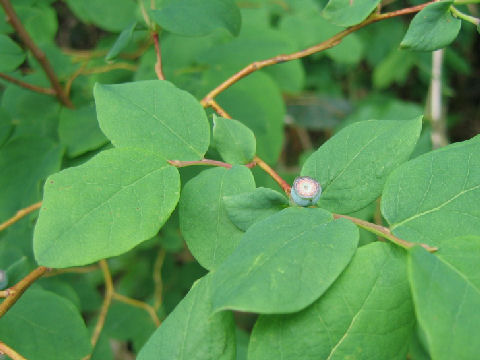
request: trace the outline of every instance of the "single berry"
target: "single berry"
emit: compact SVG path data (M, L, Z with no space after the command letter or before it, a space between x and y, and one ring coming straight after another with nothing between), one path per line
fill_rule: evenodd
M322 190L320 184L315 180L307 176L297 177L294 181L291 191L291 197L294 203L300 206L307 206L312 205L317 203L320 197Z

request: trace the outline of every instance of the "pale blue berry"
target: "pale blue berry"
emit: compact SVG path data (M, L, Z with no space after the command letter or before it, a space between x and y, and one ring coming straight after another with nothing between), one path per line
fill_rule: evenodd
M306 206L313 205L317 203L320 197L322 190L320 184L315 180L307 176L297 177L294 181L291 191L291 198L296 205L302 206Z

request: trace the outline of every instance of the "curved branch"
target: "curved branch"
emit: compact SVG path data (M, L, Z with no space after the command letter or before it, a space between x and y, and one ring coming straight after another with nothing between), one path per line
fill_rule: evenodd
M318 44L303 50L289 54L276 56L265 60L253 62L235 74L211 91L203 98L201 102L204 107L212 106L212 101L215 97L241 79L252 73L265 67L305 57L328 49L337 45L348 35L366 26L375 22L394 17L418 12L435 1L431 1L420 5L404 9L381 14L374 13L362 22L346 29L338 33L332 37Z
M6 296L5 300L0 304L0 318L17 302L20 297L28 288L34 282L43 275L49 270L48 268L43 266L39 266L16 284L12 287L4 291L4 293Z
M22 24L9 0L0 0L0 3L4 9L8 19L8 21L16 31L18 35L25 45L32 53L42 67L50 82L55 92L58 99L66 106L72 108L73 104L64 92L54 71L44 52L36 45Z

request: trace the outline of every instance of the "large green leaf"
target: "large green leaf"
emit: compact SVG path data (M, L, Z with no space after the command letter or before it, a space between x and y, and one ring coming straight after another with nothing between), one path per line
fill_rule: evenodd
M106 85L96 84L94 92L98 118L102 130L116 147L134 147L146 149L156 152L170 160L194 160L201 159L207 150L209 143L209 126L204 110L198 101L190 94L177 88L172 84L163 80L152 80L116 85Z
M406 274L405 254L391 245L377 242L360 248L350 264L342 275L323 296L309 307L299 313L287 315L261 315L253 330L249 347L249 360L278 359L290 360L343 359L378 359L405 360L406 355L415 320Z
M25 59L25 55L22 49L12 40L8 36L0 34L0 71L7 72L15 70Z
M39 137L20 137L5 144L0 150L0 187L2 193L0 203L0 223L14 215L17 211L30 205L40 200L42 183L50 174L59 170L63 151L59 145L47 139Z
M380 0L358 0L354 1L350 0L329 0L329 1L323 10L323 16L333 23L342 26L351 26L359 23L368 17L380 2Z
M454 1L440 1L431 4L418 13L413 19L401 43L401 47L422 51L432 51L446 46L452 42L457 36L461 27L461 20L453 17L449 10Z
M381 209L384 216L394 234L407 240L426 243L431 245L440 246L443 240L464 235L480 235L480 166L480 135L468 141L454 144L418 157L401 166L390 175L383 190Z
M26 358L42 360L79 360L88 354L91 349L88 333L82 318L75 306L67 300L51 292L38 289L30 289L18 301L0 320L0 339Z
M75 15L85 22L94 24L105 30L116 32L120 32L135 19L136 2L129 0L104 0L100 1L96 0L67 0L66 2Z
M421 247L416 247L410 250L409 263L409 272L412 291L418 322L425 335L426 344L432 358L437 360L464 359L473 359L477 357L480 351L480 343L478 339L480 327L480 273L478 265L480 261L480 237L467 237L454 239L444 242L439 252L433 256Z
M233 35L238 35L241 25L241 15L237 6L233 0L211 0L207 1L201 0L171 0L159 10L152 10L150 13L154 21L163 28L170 32L181 35L190 36L201 36L206 35L220 28L227 30Z
M237 120L231 119L227 119L220 117L214 117L214 121L212 145L215 147L221 156L226 162L234 164L245 164L253 160L256 150L256 141L253 132L246 126Z
M253 224L280 211L289 205L288 199L280 193L272 189L260 187L251 192L236 195L228 196L223 197L225 208L231 221L239 228L244 231L245 231Z
M107 143L108 140L101 131L99 127L95 112L95 107L92 105L85 106L74 109L63 108L61 112L58 131L61 143L65 145L68 156L75 157L80 155L90 150L94 150Z
M195 283L187 295L154 333L138 356L138 360L235 360L235 327L232 313L224 312L211 315L212 310L211 295L211 276L206 276Z
M264 313L287 313L299 311L315 301L333 283L350 261L356 250L358 241L358 229L349 221L344 219L334 220L331 214L323 209L309 208L288 208L255 224L248 229L237 248L213 274L213 305L215 310L232 309L242 311Z
M223 203L223 197L251 191L255 188L254 179L249 169L243 166L234 166L231 170L221 167L205 170L187 183L183 189L179 207L180 221L180 228L190 250L201 265L210 270L222 263L232 252L239 242L243 232L238 229L229 219Z
M381 193L387 175L400 164L408 159L415 146L421 130L421 117L411 120L394 121L378 120L365 121L353 124L343 129L325 143L307 159L300 174L312 177L322 185L322 194L318 205L333 212L348 213L361 209L377 198Z
M34 249L36 260L42 265L58 268L88 264L104 258L122 254L141 242L155 235L174 209L178 201L180 183L177 169L167 164L164 159L153 154L129 149L113 149L102 152L83 165L73 168L66 169L48 178L44 190L44 199L34 234Z

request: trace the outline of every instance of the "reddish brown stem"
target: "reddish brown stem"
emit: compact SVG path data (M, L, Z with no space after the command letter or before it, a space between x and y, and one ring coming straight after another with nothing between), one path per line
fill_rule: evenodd
M155 71L159 80L165 80L165 77L163 73L162 67L162 63L161 50L159 42L159 37L158 33L153 33L152 36L153 37L157 60L155 66Z
M73 108L73 105L64 92L54 71L44 52L36 45L22 24L9 0L0 0L0 3L4 9L8 20L17 33L18 35L25 45L32 53L42 67L50 82L55 92L58 99L67 107Z
M328 49L337 45L348 35L366 26L375 22L394 17L418 12L435 1L434 1L412 7L390 12L383 14L374 13L362 22L346 29L338 33L332 37L318 44L303 50L289 54L278 55L269 59L253 62L226 80L206 95L201 102L204 107L212 106L212 100L219 94L241 79L254 72L268 66L305 57Z
M55 96L56 94L55 90L50 88L46 88L34 85L20 80L3 73L0 73L0 78L2 78L9 82L32 91L48 95L52 95Z
M0 318L15 304L20 297L28 288L34 282L44 274L49 269L43 266L39 266L16 284L12 287L7 290L6 298L0 305Z
M270 175L281 187L286 194L289 195L291 190L291 186L277 173L266 163L260 158L257 155L253 158L257 165Z

